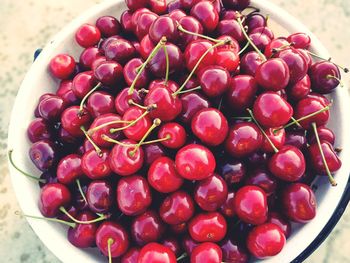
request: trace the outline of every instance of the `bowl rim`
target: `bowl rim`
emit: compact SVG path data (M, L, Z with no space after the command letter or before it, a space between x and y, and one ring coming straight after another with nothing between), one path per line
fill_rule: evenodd
M32 65L28 71L19 89L11 114L8 137L8 149L13 149L18 142L14 132L18 125L16 121L18 109L23 108L22 104L25 100L24 96L26 95L25 86L33 80L35 71L44 66L46 67L50 56L57 47L82 24L92 17L94 17L107 9L123 2L123 0L108 0L95 5L81 14L66 26L48 42L37 59ZM336 207L324 226L316 237L310 242L306 248L299 253L288 260L294 262L301 262L311 254L326 238L339 220L345 209L350 199L350 177L349 173L350 168L349 164L343 162L342 172L346 171L347 178L347 182L344 186L344 190L340 199ZM312 39L313 49L319 54L325 57L329 56L327 50L314 34L307 29L301 22L292 16L285 10L266 0L252 0L252 5L259 7L262 12L270 15L273 20L279 22L291 32L297 32L301 31L309 34ZM36 234L51 252L59 259L63 262L68 262L72 259L69 253L63 253L59 246L55 246L56 242L51 236L41 231L41 227L46 226L46 230L50 223L38 221L27 218L29 224ZM342 109L345 109L345 105L349 105L350 101L347 91L338 89L335 95L340 102ZM13 188L22 211L27 211L25 203L26 197L22 196L22 191L25 187L22 186ZM13 187L16 186L20 179L16 176L17 172L9 163L10 174ZM346 119L342 117L342 122L345 133L350 134L349 123ZM267 260L267 262L278 262L275 257ZM345 148L345 152L350 152ZM288 259L284 258L283 262ZM347 155L345 153L341 156Z

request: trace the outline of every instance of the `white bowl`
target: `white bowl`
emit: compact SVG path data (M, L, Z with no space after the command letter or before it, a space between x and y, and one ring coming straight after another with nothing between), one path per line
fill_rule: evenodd
M14 149L14 158L18 166L34 174L38 174L28 156L28 152L30 145L26 135L26 129L33 117L33 113L40 95L47 92L54 92L58 83L50 75L48 71L48 65L51 58L58 53L66 53L73 54L77 60L81 49L74 41L74 35L77 28L82 24L86 22L94 23L100 15L112 15L118 18L126 7L123 0L113 0L104 2L95 6L80 16L68 25L48 43L38 58L33 64L22 83L15 102L10 122L8 144L9 149ZM341 157L343 161L343 165L336 175L338 185L335 189L329 185L326 177L321 177L313 184L318 186L316 193L318 204L318 213L313 221L303 226L295 226L292 236L288 240L286 246L280 254L265 262L300 262L311 253L324 239L338 220L349 198L349 192L347 186L350 168L350 163L342 157L350 156L349 145L349 137L350 131L348 118L346 114L350 102L345 87L332 94L334 101L330 126L335 131L337 138L337 144L344 147ZM89 263L106 261L95 249L80 250L69 243L66 236L66 228L60 224L39 220L27 219L33 229L45 245L63 262L80 262ZM319 40L301 23L282 9L265 0L252 0L252 5L260 8L263 13L269 14L271 18L289 32L305 32L311 36L313 51L324 57L329 57L328 52ZM41 215L37 205L39 193L39 188L37 183L25 178L9 165L12 182L21 208L25 214ZM343 196L344 192L348 194Z

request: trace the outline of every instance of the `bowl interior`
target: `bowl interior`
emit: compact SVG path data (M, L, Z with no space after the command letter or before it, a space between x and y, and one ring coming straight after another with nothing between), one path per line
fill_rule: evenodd
M30 144L26 136L26 129L33 117L33 113L40 95L49 92L55 92L58 82L50 76L47 68L49 60L57 53L70 53L78 60L81 49L74 41L74 33L79 26L86 22L94 23L100 15L111 15L119 18L122 12L126 7L123 0L110 0L95 6L73 21L50 41L28 72L20 88L14 105L9 128L9 138L8 145L9 149L14 149L14 158L19 166L34 174L39 174L28 157L28 152ZM349 156L349 150L345 147L341 155L343 166L337 173L336 178L339 186L332 188L329 184L326 177L320 177L314 182L318 204L318 212L316 218L311 222L305 225L293 225L293 233L282 252L277 256L267 260L267 262L290 262L302 252L317 236L333 214L344 190L348 179L349 163L345 162L343 156ZM78 262L92 263L105 261L104 257L94 249L80 250L71 245L67 240L65 227L58 224L39 220L27 219L33 229L46 246L63 262L71 262L73 258ZM314 35L301 23L285 11L265 0L252 0L252 5L260 8L263 13L269 14L273 23L273 28L279 32L307 32L312 37L313 51L328 58L328 52ZM37 205L39 190L38 184L23 177L9 165L12 182L20 205L24 213L32 215L40 215ZM346 107L350 104L345 87L330 96L335 100L332 109L332 118L329 126L335 131L337 138L337 145L342 146L348 145L348 139L346 135L350 134L349 123L345 117Z

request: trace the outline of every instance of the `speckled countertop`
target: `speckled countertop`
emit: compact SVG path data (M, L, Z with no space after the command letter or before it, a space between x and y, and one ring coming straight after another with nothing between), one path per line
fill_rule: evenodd
M6 152L7 129L11 109L20 83L31 64L34 50L45 45L49 37L56 33L68 22L82 11L99 2L95 0L26 0L22 1L6 0L0 0L0 81L1 85L0 92L0 254L1 262L33 262L38 263L59 261L46 248L36 236L25 220L15 216L14 211L18 210L18 206L10 180L7 168ZM350 54L349 50L350 36L350 0L270 0L280 5L302 21L317 35L330 51L334 58L338 63L350 66ZM348 209L332 233L322 245L307 261L313 263L325 262L340 263L350 262L350 209ZM349 85L349 77L346 80Z

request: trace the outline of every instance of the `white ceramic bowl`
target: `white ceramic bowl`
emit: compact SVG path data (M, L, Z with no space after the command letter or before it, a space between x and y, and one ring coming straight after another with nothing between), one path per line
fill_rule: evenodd
M34 174L38 174L28 156L30 144L26 136L26 129L33 117L33 113L40 95L47 92L54 92L58 83L50 75L48 71L48 65L51 58L58 53L66 53L73 54L77 60L81 49L74 41L74 35L77 28L82 24L86 22L94 23L100 15L112 15L118 17L126 7L123 0L113 0L104 2L95 6L80 16L68 25L48 43L38 58L33 64L26 76L19 90L13 109L9 130L8 147L14 150L14 158L19 166ZM288 240L286 246L280 254L266 261L280 263L293 261L300 262L303 258L312 252L326 236L339 218L343 211L341 205L336 209L341 200L346 203L348 196L342 196L346 189L350 168L350 162L345 161L344 156L350 156L349 145L349 136L350 132L349 123L346 113L350 102L345 87L332 94L334 101L330 126L335 131L337 138L337 144L344 147L341 157L343 161L343 165L336 175L338 186L333 189L329 184L326 177L319 178L314 184L318 186L316 193L318 204L318 210L316 218L311 222L302 226L295 226L292 236ZM67 240L65 227L59 224L40 220L27 219L33 229L45 245L63 262L80 262L89 263L106 261L95 249L81 250L71 245ZM324 57L329 57L328 52L316 37L301 23L285 11L265 0L252 0L252 5L260 8L263 13L269 14L272 19L289 32L306 32L312 37L312 50ZM39 188L36 182L29 180L21 175L10 166L10 171L13 185L20 205L24 213L32 215L41 215L37 205L39 193Z

